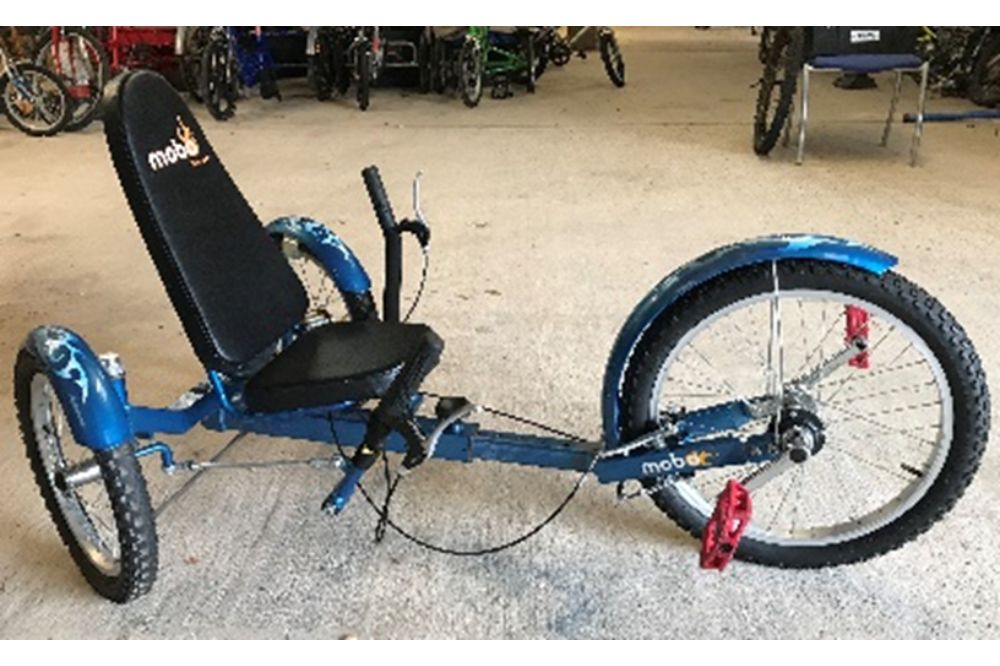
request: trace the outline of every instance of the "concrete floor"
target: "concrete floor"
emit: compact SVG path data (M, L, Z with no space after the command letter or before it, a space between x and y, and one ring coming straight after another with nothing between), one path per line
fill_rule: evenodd
M380 284L380 239L358 172L376 162L402 211L413 171L424 169L425 208L435 232L430 286L418 313L448 341L444 360L426 386L514 411L589 436L597 436L602 368L618 327L647 289L671 269L716 245L775 231L816 231L864 240L898 254L903 272L936 294L964 324L985 360L993 395L1000 395L1000 339L997 335L1000 143L996 124L928 126L918 169L907 166L908 126L899 126L887 150L877 145L890 87L849 93L818 83L807 163L796 168L787 149L760 161L749 149L758 66L754 41L744 30L622 30L629 86L613 90L596 57L544 75L537 92L466 109L455 99L379 89L367 114L344 102L320 104L292 87L283 103L247 101L229 124L203 120L216 149L262 219L293 212L323 219L352 244ZM697 545L645 501L616 504L612 488L589 483L558 521L527 544L496 556L463 560L432 554L390 535L380 546L372 543L373 514L359 501L335 521L317 511L336 475L309 469L206 474L160 517L161 572L152 594L124 608L104 602L89 590L65 553L35 489L13 421L10 371L16 350L30 327L47 322L71 326L100 351L114 349L125 358L133 400L163 405L200 378L200 368L186 343L118 187L98 124L79 134L32 141L0 123L0 477L0 637L646 637L1000 637L1000 576L996 567L1000 456L990 449L978 477L956 509L931 532L901 550L869 563L820 571L781 571L737 563L722 575L698 571ZM462 548L508 539L543 518L570 489L575 476L481 463L465 466L430 463L405 488L395 507L400 521L428 538ZM253 439L232 458L314 453L319 446ZM181 455L212 455L225 438L199 431L177 443ZM154 503L163 502L184 480L161 477L150 469ZM931 110L964 108L964 102L933 99Z

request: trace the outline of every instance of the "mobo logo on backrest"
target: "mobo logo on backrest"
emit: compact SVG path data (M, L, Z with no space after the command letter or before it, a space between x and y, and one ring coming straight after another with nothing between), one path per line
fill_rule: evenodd
M201 149L192 129L184 123L181 117L177 115L177 125L176 134L165 148L149 152L148 157L149 166L154 172L173 165L186 159L192 167L198 167L206 163L209 159L208 155L200 156Z

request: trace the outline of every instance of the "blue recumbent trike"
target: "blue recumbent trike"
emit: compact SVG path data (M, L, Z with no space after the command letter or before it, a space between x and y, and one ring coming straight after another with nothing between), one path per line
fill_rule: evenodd
M481 459L580 472L580 481L589 474L618 486L618 496L648 495L676 523L702 539L702 565L719 569L734 556L773 566L805 568L856 562L894 549L926 530L954 504L970 481L986 446L990 410L984 371L964 330L935 298L891 270L896 258L863 245L811 234L769 237L717 249L672 272L639 303L617 336L608 361L602 392L603 437L596 442L563 436L486 431L468 420L477 407L461 397L437 398L433 416L419 416L422 381L436 365L444 344L429 326L400 321L401 236L411 232L426 249L430 234L416 203L416 219L397 223L375 167L362 173L385 238L387 275L380 319L366 272L348 246L325 226L305 218L281 218L263 228L183 101L158 74L142 71L126 75L109 101L104 127L114 164L139 228L189 339L208 377L165 409L130 404L121 364L114 354L97 356L79 335L59 326L42 326L31 332L16 358L15 395L20 427L42 496L73 558L97 592L120 603L149 591L157 571L155 519L138 458L158 454L166 471L208 469L213 462L178 462L158 434L181 434L195 427L313 440L335 446L326 462L343 474L321 507L334 514L344 510L365 473L387 452L402 454L400 474L412 471L428 458L462 461ZM379 517L392 527L386 504Z

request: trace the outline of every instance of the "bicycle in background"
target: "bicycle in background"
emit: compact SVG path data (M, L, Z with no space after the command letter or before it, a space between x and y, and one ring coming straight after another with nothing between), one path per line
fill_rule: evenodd
M15 63L8 55L5 46L0 41L0 90L3 112L13 125L29 136L51 136L62 130L68 122L71 107L69 93L57 74L38 65L28 62Z

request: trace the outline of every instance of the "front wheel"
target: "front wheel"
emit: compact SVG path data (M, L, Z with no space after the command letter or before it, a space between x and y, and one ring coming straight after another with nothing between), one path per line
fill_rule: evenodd
M625 86L625 67L623 58L615 35L613 31L609 29L603 29L599 36L599 47L602 60L607 74L612 83L619 88Z
M809 428L812 446L807 457L753 492L754 516L739 547L736 557L772 566L810 568L862 561L899 547L927 530L953 506L970 482L984 452L989 426L988 388L979 358L963 330L941 304L920 288L890 271L881 276L843 265L817 261L783 261L734 270L693 289L651 326L635 351L624 382L626 435L634 436L687 411L738 400L771 405L747 424L721 434L743 438L765 436L779 452L787 441L780 436L792 428ZM647 480L647 487L656 505L690 534L699 537L728 478L750 480L768 465L717 468ZM831 359L845 351L846 340L864 335L868 351L831 365Z
M110 450L93 453L75 441L56 393L41 363L29 348L21 348L15 367L15 400L18 419L28 458L43 499L60 536L85 578L99 594L117 603L128 602L148 592L154 583L158 565L158 548L154 516L142 471L129 443ZM72 488L66 481L67 471L95 465L100 474L86 483Z

